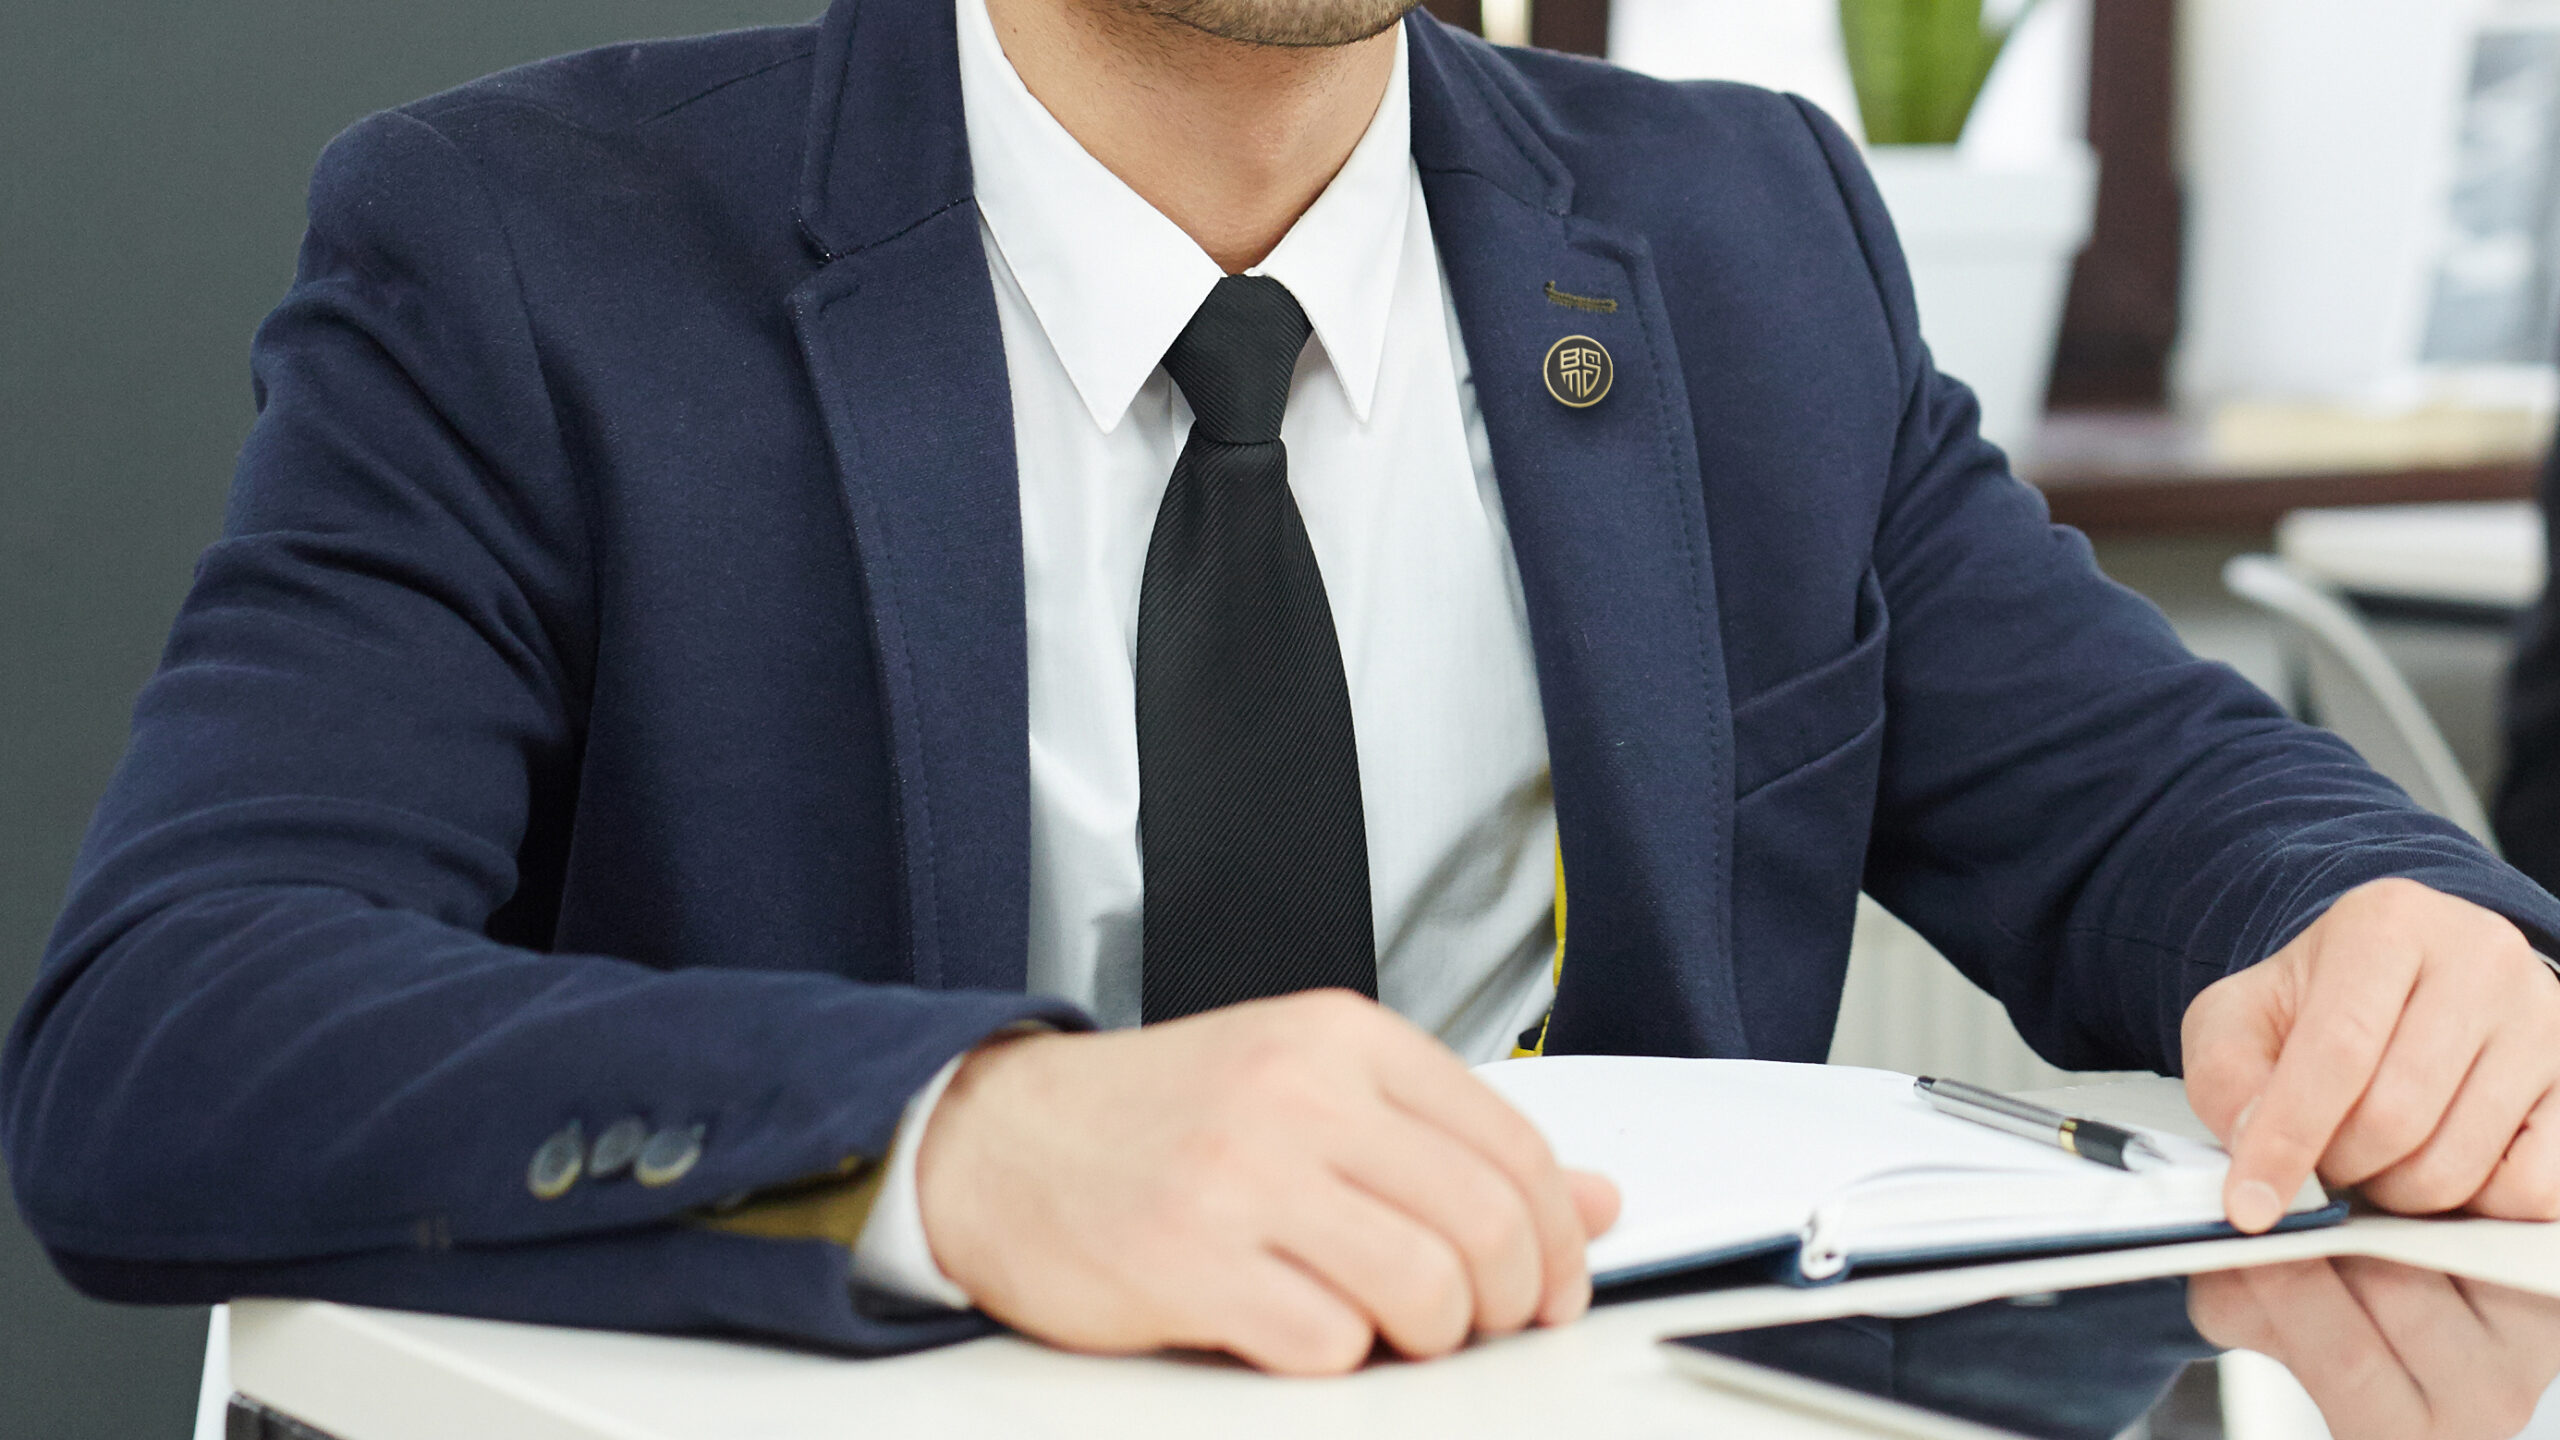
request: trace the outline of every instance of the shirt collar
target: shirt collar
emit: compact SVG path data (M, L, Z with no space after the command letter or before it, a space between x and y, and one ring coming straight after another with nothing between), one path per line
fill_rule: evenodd
M977 207L989 231L1098 428L1113 431L1222 271L1192 239L1089 154L1028 91L1002 51L983 0L958 0L958 55ZM1381 364L1388 316L1412 209L1408 64L1404 27L1398 27L1392 76L1372 123L1342 168L1264 262L1247 272L1280 280L1302 306L1356 417L1366 424Z

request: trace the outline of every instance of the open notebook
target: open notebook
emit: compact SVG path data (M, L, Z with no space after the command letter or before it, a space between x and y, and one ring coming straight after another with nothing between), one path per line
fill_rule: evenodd
M1786 1280L1811 1284L1843 1278L1853 1265L1942 1261L2228 1235L2220 1198L2228 1158L2220 1148L2156 1131L2145 1131L2170 1164L2132 1174L1936 1111L1914 1094L1912 1076L1871 1069L1758 1061L1562 1056L1493 1063L1476 1072L1536 1123L1565 1165L1610 1175L1622 1191L1622 1218L1588 1251L1595 1284L1604 1287L1758 1257L1770 1258ZM2308 1182L2279 1229L2338 1223L2347 1211Z

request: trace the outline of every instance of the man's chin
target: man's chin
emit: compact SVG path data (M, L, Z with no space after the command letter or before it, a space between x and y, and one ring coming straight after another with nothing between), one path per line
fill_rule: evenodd
M1389 30L1422 0L1128 0L1132 8L1235 43L1277 48L1327 48L1357 43Z

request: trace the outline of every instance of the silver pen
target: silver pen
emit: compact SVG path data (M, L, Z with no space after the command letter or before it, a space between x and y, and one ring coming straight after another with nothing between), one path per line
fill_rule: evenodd
M1916 1079L1915 1092L1941 1112L2022 1137L2050 1144L2085 1159L2127 1171L2168 1164L2168 1157L2140 1133L2095 1120L2067 1115L2014 1097L1960 1082L1923 1076Z

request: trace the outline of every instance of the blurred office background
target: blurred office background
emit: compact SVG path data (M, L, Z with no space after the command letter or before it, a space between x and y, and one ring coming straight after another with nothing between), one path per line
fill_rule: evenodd
M2539 529L2521 506L2551 427L2560 199L2560 23L2549 4L2424 0L1988 0L1991 23L2016 28L1956 146L1877 146L1875 161L1920 272L1927 323L1947 367L1982 385L1996 432L2117 576L2158 599L2197 647L2388 745L2409 714L2356 711L2361 674L2312 629L2232 592L2225 565L2260 552L2371 643L2467 791L2495 783L2494 700L2510 614L2540 586ZM820 0L452 0L445 5L255 0L200 7L114 0L12 0L0 9L0 1009L23 996L85 822L198 550L214 535L232 456L250 419L246 340L288 280L309 164L331 134L364 113L524 59L612 40L803 18ZM184 1434L194 1407L203 1313L115 1310L70 1295L9 1212L0 1218L0 1435L74 1439ZM1600 54L1664 75L1742 78L1798 90L1864 132L1835 0L1432 0L1434 10L1507 39ZM2021 1083L2054 1077L2000 1044L1997 1009L1945 987L1923 945L1879 919L1866 930L1839 1058L1903 1064L1955 1051L1977 1077ZM2465 509L2355 513L2353 507L2432 503Z

